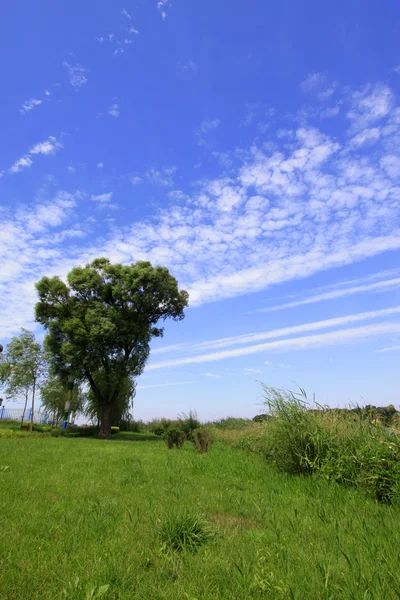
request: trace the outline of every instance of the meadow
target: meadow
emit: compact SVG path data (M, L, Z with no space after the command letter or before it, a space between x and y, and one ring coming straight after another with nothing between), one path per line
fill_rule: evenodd
M0 437L0 597L4 600L106 599L136 600L295 599L364 599L389 600L400 597L400 508L398 503L379 503L362 489L345 486L314 474L295 476L281 471L256 450L266 426L257 423L244 435L245 427L234 433L221 427L211 451L201 455L188 440L181 449L169 449L160 436L136 433L125 438L122 433L109 439L54 437L41 433Z

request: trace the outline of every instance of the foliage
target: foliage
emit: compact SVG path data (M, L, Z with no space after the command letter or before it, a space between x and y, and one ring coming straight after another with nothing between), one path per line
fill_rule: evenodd
M180 424L179 420L173 420L165 418L155 418L147 424L147 428L151 433L155 433L157 435L162 435L167 432L168 429L173 428L179 428Z
M53 422L56 426L62 420L66 399L66 382L63 382L58 376L50 375L42 384L40 387L41 402L44 409L53 415ZM71 402L70 414L74 417L83 411L85 400L85 396L79 382L73 387L70 403Z
M112 410L120 397L121 388L128 378L132 380L142 373L148 356L150 339L163 335L163 329L158 323L167 319L182 320L188 301L188 292L179 291L177 282L164 267L154 267L148 262L139 262L130 265L112 264L106 258L100 258L85 266L74 268L67 276L68 285L56 277L43 277L36 285L40 300L36 306L36 320L47 329L46 347L51 354L53 367L56 373L62 376L72 374L79 381L86 380L98 401L101 411L101 435L110 434Z
M129 377L125 377L120 384L117 396L110 410L110 420L112 426L119 426L130 418L129 410L131 406L132 400L135 394L135 383ZM93 422L101 423L102 408L96 395L90 387L86 395L86 401L84 414ZM101 393L105 392L107 385L107 378L104 369L97 373L96 384Z
M36 341L33 333L25 329L22 329L20 335L13 337L7 346L5 358L2 364L1 378L6 387L5 393L8 398L17 399L22 397L25 402L21 426L22 427L29 398L31 399L32 414L31 429L33 425L33 416L35 397L37 387L46 367L46 358L40 344Z
M264 450L268 458L272 460L278 469L293 474L316 474L345 485L363 488L380 502L391 503L400 497L400 437L392 433L378 420L371 418L371 412L366 410L350 411L337 411L329 409L309 410L305 396L264 386L265 400L272 417L266 426Z
M204 427L196 429L192 432L193 439L193 443L197 450L201 453L207 453L210 449L214 441L213 435L212 434L210 428Z
M197 551L199 547L208 542L214 537L213 531L206 521L203 515L199 515L186 510L177 512L176 510L168 512L163 520L160 532L160 536L163 550L167 551L176 551L180 552L186 550L192 551Z
M111 429L111 434L115 434L119 433L120 429L120 428L116 426L112 426Z
M197 417L197 412L190 410L189 415L183 413L179 418L179 427L186 435L187 439L192 440L193 438L193 431L201 426L201 424Z
M168 448L171 449L175 446L177 448L182 448L187 437L183 431L176 427L170 427L164 435L164 438Z
M240 429L246 427L251 423L250 419L241 418L233 417L228 417L215 421L214 424L217 428L224 430L231 430Z

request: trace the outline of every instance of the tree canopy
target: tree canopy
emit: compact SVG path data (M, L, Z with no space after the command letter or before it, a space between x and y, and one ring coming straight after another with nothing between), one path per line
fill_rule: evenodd
M33 425L33 417L35 397L36 392L39 381L44 372L46 363L45 356L40 343L36 341L33 333L23 328L20 335L13 337L7 346L5 359L1 366L0 378L6 387L5 393L7 397L16 399L20 397L24 397L25 403L23 417L24 417L30 395L32 408L31 415L31 429Z
M78 380L86 380L99 404L101 416L101 435L109 435L113 408L121 399L121 393L126 385L126 378L133 380L142 373L149 354L151 338L162 336L164 330L160 323L168 318L179 320L184 319L184 309L188 304L188 292L178 289L178 283L165 267L154 267L148 262L138 262L130 265L112 264L105 258L99 258L84 267L76 267L67 275L67 285L58 277L43 277L36 285L39 297L35 310L37 319L48 331L44 345L51 355L54 372L64 379L71 374Z

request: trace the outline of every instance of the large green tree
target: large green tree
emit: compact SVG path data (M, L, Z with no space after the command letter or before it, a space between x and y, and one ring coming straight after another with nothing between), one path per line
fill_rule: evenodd
M179 290L177 281L165 267L154 267L148 262L138 262L130 265L112 264L105 258L99 258L84 267L73 268L67 277L68 286L58 277L43 277L36 285L40 300L36 306L36 318L48 331L45 342L46 349L51 353L54 371L63 378L72 374L77 380L86 380L99 404L101 420L100 435L106 436L110 433L112 412L121 397L121 391L126 383L126 378L133 380L142 373L149 353L149 345L152 338L162 336L164 331L159 322L169 318L180 320L184 318L184 309L188 303L187 291Z
M13 337L7 347L5 359L2 365L2 378L6 386L5 392L7 397L17 399L22 397L24 400L24 407L21 425L22 427L29 399L31 399L31 431L33 427L34 415L35 397L40 379L44 373L46 366L46 357L40 343L36 341L33 333L23 328L20 335Z

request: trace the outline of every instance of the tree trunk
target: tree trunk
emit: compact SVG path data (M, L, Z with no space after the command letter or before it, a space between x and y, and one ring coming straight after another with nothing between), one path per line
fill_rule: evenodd
M101 424L99 433L99 437L107 438L111 433L111 404L108 402L103 400L101 406Z
M26 392L25 397L25 403L24 407L23 412L21 423L21 429L22 431L25 416L28 400L28 392Z
M31 433L33 431L34 417L34 410L35 392L36 384L36 380L35 378L33 383L32 400L31 419L30 429Z

